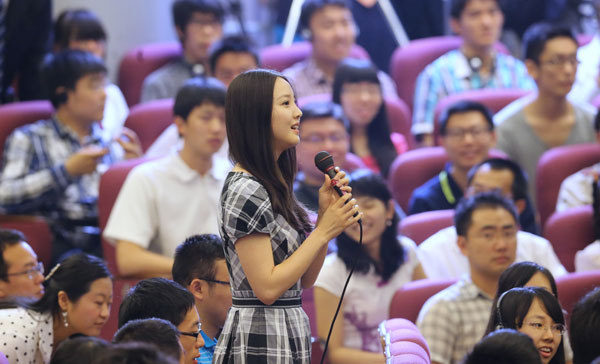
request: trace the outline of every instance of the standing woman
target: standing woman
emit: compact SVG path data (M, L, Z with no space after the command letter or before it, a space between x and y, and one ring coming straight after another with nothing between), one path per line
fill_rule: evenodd
M319 272L327 251L328 242L361 217L355 200L351 199L344 172L338 172L335 178L346 194L338 199L327 176L319 192L319 216L313 232L306 212L293 196L293 183L296 172L295 147L299 141L298 129L301 112L295 102L294 91L285 77L276 71L254 70L239 75L229 86L226 101L226 124L231 157L235 165L225 182L221 198L220 222L225 254L229 272L232 291L232 307L229 312L215 351L213 363L310 363L310 330L308 318L301 307L301 293L303 288L311 287Z

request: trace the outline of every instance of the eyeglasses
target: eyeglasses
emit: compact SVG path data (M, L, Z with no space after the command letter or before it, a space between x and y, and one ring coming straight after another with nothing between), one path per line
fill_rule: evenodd
M457 140L463 140L467 135L471 135L472 137L476 139L489 135L491 130L489 127L485 127L475 127L468 129L447 129L445 133L445 137Z
M368 95L374 95L381 96L381 87L377 84L363 85L355 84L349 84L342 86L342 93L347 94L351 96L357 96L363 94L361 93L365 93Z
M186 332L178 331L178 334L181 335L193 337L196 339L198 338L198 337L201 333L201 323L199 323L198 326L198 328L196 332Z
M565 325L558 323L560 324L545 325L539 322L523 322L525 323L523 324L528 326L534 330L540 332L544 332L550 329L553 334L556 335L560 335L564 334L565 330Z
M491 231L493 230L488 230L481 232L477 235L480 239L485 240L490 242L494 241L503 240L503 241L512 240L516 239L517 229L515 226L510 228L506 228L501 230Z
M316 134L310 134L304 137L301 137L301 142L312 143L310 144L324 143L327 139L333 143L338 143L343 142L348 140L348 137L346 133L335 133L330 135Z
M33 267L27 270L21 272L11 273L6 274L7 277L10 276L27 275L29 279L33 279L35 274L38 273L43 275L44 271L44 267L42 262L39 262Z
M212 279L200 278L197 279L203 280L207 282L217 283L219 284L226 285L230 285L230 282L228 281L224 281Z
M572 57L555 57L548 60L543 61L539 62L542 64L546 64L552 67L564 67L565 64L569 64L571 66L575 68L580 64L580 61L574 56Z

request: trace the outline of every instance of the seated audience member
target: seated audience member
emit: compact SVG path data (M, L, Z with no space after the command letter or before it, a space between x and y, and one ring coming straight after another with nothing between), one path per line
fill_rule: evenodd
M151 344L165 354L180 362L182 358L182 350L181 343L179 339L179 332L175 326L170 322L163 319L155 318L148 318L146 319L131 320L121 327L115 334L113 338L113 343L141 342Z
M39 299L44 293L44 268L42 263L38 261L37 255L27 242L25 237L20 231L7 229L0 229L0 299L4 299L16 297L25 297Z
M531 337L543 364L566 364L563 336L566 328L562 308L557 298L545 288L539 287L516 287L505 292L498 298L496 306L490 310L493 323L489 325L495 329L502 328L514 329Z
M593 201L592 187L595 183L597 186L600 179L600 162L581 170L566 178L561 184L557 200L556 211L563 211L569 208L586 205L591 205ZM600 111L595 116L594 124L596 139L600 146Z
M129 343L116 344L109 347L103 352L98 355L90 364L171 364L175 364L178 362L170 356L163 353L155 346L147 343L139 342L127 342Z
M59 51L67 49L76 49L89 52L104 60L106 53L106 44L107 36L103 26L100 20L95 14L88 10L82 9L76 10L66 10L61 13L54 24L54 45L55 51ZM121 134L122 128L129 111L127 103L119 87L114 84L107 82L104 87L106 95L103 117L101 121L102 129L106 140L113 139Z
M315 155L321 151L326 151L331 154L335 163L343 170L347 170L346 155L349 151L349 136L348 132L349 124L340 106L331 102L313 102L301 107L302 113L299 132L300 143L296 146L297 161L300 172L294 185L294 193L297 199L309 209L316 213L318 209L318 192L323 182L324 175L315 165L314 161Z
M201 233L218 233L217 210L218 200L229 165L215 159L215 155L223 143L226 135L224 110L225 98L225 89L219 81L211 78L195 78L187 81L178 93L173 108L177 129L184 141L182 149L165 157L145 163L134 168L127 177L112 210L103 235L116 244L116 259L120 274L146 277L170 275L176 246L188 236Z
M577 52L577 58L580 62L579 66L577 70L575 82L568 96L570 100L591 103L600 93L599 81L600 59L600 29L597 28L592 40L587 44L580 47ZM600 22L600 0L591 0L590 2L594 5L597 22Z
M535 86L522 62L511 56L500 53L495 50L494 45L500 38L504 17L498 0L452 0L450 11L450 25L453 31L462 38L463 44L459 49L452 50L438 58L423 70L416 81L412 133L426 146L433 146L434 116L435 107L441 99L451 94L480 89L498 89L505 88L533 90Z
M70 338L61 342L53 353L49 364L79 364L83 363L90 364L96 357L109 348L110 344L103 339L91 336L80 336L78 337Z
M467 186L468 172L472 167L486 159L490 149L495 145L496 137L491 114L487 108L481 104L469 101L459 101L446 109L440 118L440 136L441 144L447 153L449 160L443 171L413 191L409 205L409 215L427 211L449 209L453 209L461 198Z
M538 88L537 94L527 96L510 104L495 116L498 136L498 147L523 168L529 177L529 194L535 204L536 168L541 155L552 147L591 142L595 141L592 121L595 115L585 107L572 104L566 97L573 84L578 63L577 54L578 43L569 29L553 27L546 24L537 24L528 29L524 37L525 58L528 71L535 81Z
M314 296L317 319L318 340L325 340L342 291L344 287L344 279L356 263L355 272L348 286L344 300L340 309L343 314L336 323L333 329L328 352L328 359L331 364L342 363L386 363L377 327L384 320L388 319L388 308L395 293L402 285L413 280L426 278L417 258L415 242L405 237L397 237L399 218L395 211L395 203L383 178L367 170L359 170L351 174L349 185L352 189L353 196L361 207L364 214L362 219L365 230L362 245L359 245L360 233L358 223L346 229L336 240L338 252L327 256L315 284Z
M570 333L569 335L573 352L573 364L586 364L590 363L596 358L600 357L600 346L597 345L600 341L600 287L596 288L584 296L573 308L570 319Z
M173 279L188 290L194 295L195 303L199 316L202 329L200 333L204 341L204 346L200 348L200 357L198 364L211 363L218 336L225 322L228 311L232 304L229 275L222 244L220 237L212 234L190 236L177 248L172 271Z
M503 271L514 262L516 251L516 234L518 230L518 219L515 207L511 201L496 193L485 192L471 197L465 197L457 206L454 220L458 237L457 244L469 262L469 274L463 275L459 281L428 299L420 311L416 324L429 345L432 363L450 364L459 362L468 353L484 334L491 310L493 297L496 292L499 278Z
M172 6L172 12L175 29L183 50L182 57L170 62L148 75L144 81L141 92L141 103L157 99L174 98L177 92L188 79L195 76L204 76L210 74L209 65L209 49L214 42L222 37L222 27L224 12L218 0L175 0Z
M476 344L471 352L465 358L464 364L542 364L539 354L531 338L525 334L512 329L500 329L489 334Z
M341 61L348 57L355 42L357 30L348 1L344 0L307 0L303 2L300 20L300 26L312 45L312 52L309 58L298 63L283 71L284 75L290 79L295 87L295 94L297 98L318 94L331 94L334 74ZM382 94L387 97L397 97L397 92L394 83L390 77L382 71L378 71L378 75L381 86Z
M516 163L505 159L491 158L476 166L470 171L466 196L471 197L478 193L485 191L499 191L507 198L512 199L520 215L520 221L524 218L527 201L527 183L523 173ZM468 272L469 268L468 260L461 252L457 244L457 236L455 227L451 226L440 230L420 244L417 251L425 272L429 278L438 278L459 277ZM525 231L519 230L516 236L517 242L516 261L532 261L546 267L557 277L568 273L557 257L550 242L544 238ZM529 209L531 220L533 220L533 212ZM522 221L519 226L524 226Z
M0 173L0 209L1 213L26 214L40 214L48 219L53 234L52 261L59 261L60 257L76 250L100 256L102 252L98 225L97 196L100 176L107 166L124 158L139 157L141 147L134 133L117 139L117 144L102 139L102 131L97 121L102 119L106 95L104 89L106 68L100 59L89 53L77 50L66 50L50 56L44 66L45 81L50 99L56 111L51 118L18 128L8 137L2 158L2 169Z
M350 151L360 157L368 168L387 177L390 166L397 155L406 151L408 147L405 137L398 133L391 133L382 91L382 85L377 75L377 71L369 61L347 59L341 63L335 73L332 96L333 102L341 105L350 123Z
M45 280L45 292L39 300L21 307L0 309L0 322L2 326L0 333L0 343L4 343L1 349L11 363L49 363L53 350L63 341L74 335L98 336L109 317L112 300L112 278L104 262L96 257L84 254L76 254L67 258L50 271Z
M593 186L592 190L593 198L593 203L592 205L593 211L594 241L587 246L582 250L575 253L575 272L596 270L600 269L600 186L597 181Z
M177 283L163 278L152 278L140 281L131 289L124 298L119 308L118 326L120 330L128 321L151 318L158 318L166 320L176 326L179 333L183 351L184 364L195 364L198 357L200 357L199 350L204 344L203 338L200 334L200 323L198 313L194 304L194 298L192 294Z

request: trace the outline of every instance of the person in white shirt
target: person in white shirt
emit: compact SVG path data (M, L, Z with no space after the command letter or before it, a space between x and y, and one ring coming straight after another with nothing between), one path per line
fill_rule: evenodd
M117 267L122 275L143 277L160 276L170 276L175 248L188 237L192 235L206 233L218 234L217 211L218 201L225 176L231 165L220 162L216 163L213 157L225 140L225 86L217 80L209 78L189 79L177 94L174 106L175 123L184 142L182 149L163 158L139 165L130 172L115 203L103 235L116 246Z
M518 211L521 215L528 204L527 193L527 183L523 173L519 166L510 160L497 158L491 158L473 167L469 174L467 191L466 196L471 196L484 191L498 190L505 196L513 200ZM468 260L461 252L457 244L457 236L456 229L452 226L439 231L420 244L417 252L425 272L429 278L440 278L459 277L468 272L469 268ZM567 271L556 256L549 241L539 236L520 230L516 234L517 241L516 256L516 261L532 261L549 269L555 277L566 275Z

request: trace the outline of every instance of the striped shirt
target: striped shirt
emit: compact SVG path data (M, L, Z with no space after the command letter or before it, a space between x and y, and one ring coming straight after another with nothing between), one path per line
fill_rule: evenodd
M452 50L437 59L426 67L417 78L414 100L412 133L416 135L433 133L434 127L434 113L438 102L448 95L476 89L498 89L502 88L513 89L536 90L535 82L529 77L525 65L520 61L511 56L499 53L496 54L492 74L489 78L484 79L471 68L465 55L459 50Z

